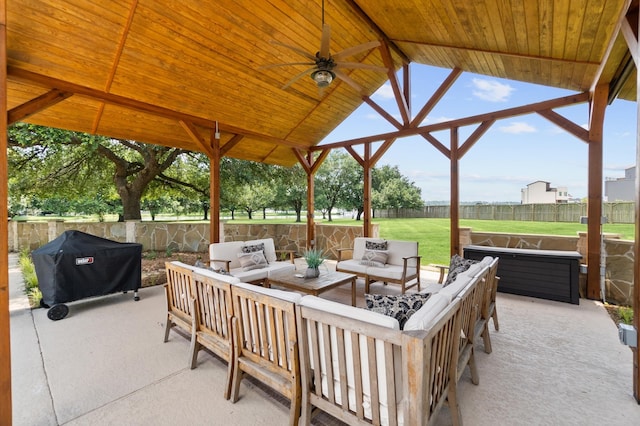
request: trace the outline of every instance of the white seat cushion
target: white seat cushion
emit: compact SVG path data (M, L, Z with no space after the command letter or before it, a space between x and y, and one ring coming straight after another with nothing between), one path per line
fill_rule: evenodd
M344 260L337 263L336 268L337 270L350 272L356 274L365 275L368 267L368 266L360 264L360 260L352 259Z

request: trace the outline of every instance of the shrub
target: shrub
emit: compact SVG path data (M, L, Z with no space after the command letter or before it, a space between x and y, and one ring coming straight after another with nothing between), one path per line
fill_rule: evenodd
M633 320L633 309L630 307L620 307L619 306L618 311L621 321L625 324L632 324Z
M25 294L28 296L31 308L36 308L40 306L40 300L42 299L42 295L39 289L37 277L34 265L30 255L29 251L25 249L20 252L19 261L23 277L23 281L25 288Z

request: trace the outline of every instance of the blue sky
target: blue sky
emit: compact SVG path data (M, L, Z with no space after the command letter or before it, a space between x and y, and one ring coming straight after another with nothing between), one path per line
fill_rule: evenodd
M549 182L552 187L565 186L573 197L582 198L587 196L587 172L588 146L584 143L535 113L497 121L460 161L460 201L465 202L479 201L494 202L520 202L521 189L530 183L540 180ZM423 123L428 124L509 108L569 95L575 92L466 73L464 72ZM449 173L449 160L422 137L407 137L396 141L377 165L397 165L402 173L422 189L422 198L426 201L448 201L450 192ZM604 133L604 177L624 177L624 169L635 165L637 109L635 102L616 100L606 111ZM396 130L366 104L358 109L321 143L328 143ZM448 74L449 70L412 64L411 68L412 80L412 112L417 113ZM586 128L588 120L588 104L555 109L557 113ZM400 121L398 111L388 82L371 97ZM444 145L449 146L448 132L434 134ZM474 127L460 129L460 141L465 140Z

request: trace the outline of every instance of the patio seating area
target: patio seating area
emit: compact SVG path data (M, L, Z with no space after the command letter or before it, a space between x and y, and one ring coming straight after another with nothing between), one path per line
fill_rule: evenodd
M10 256L10 304L11 320L13 417L15 425L200 424L288 424L289 402L255 380L243 380L240 385L240 398L235 404L223 398L227 372L227 364L207 350L199 351L196 369L189 369L189 340L174 331L164 344L166 309L164 289L160 286L141 289L139 302L133 302L131 296L118 294L71 303L69 316L61 321L49 321L44 309L30 310L23 292L16 254ZM491 323L492 354L476 351L479 385L473 385L467 369L458 384L458 397L463 419L467 425L594 424L635 424L640 417L640 407L633 398L631 382L632 357L630 349L618 343L617 330L604 308L596 302L582 299L578 305L497 293L497 302L500 318L500 332L495 332ZM350 285L325 292L321 297L348 304L352 301ZM312 425L333 425L341 423L322 413L313 418ZM424 284L437 281L439 273L422 269L421 276ZM437 425L451 425L450 413L445 406L436 421ZM364 306L364 280L357 280L357 306ZM371 291L398 294L400 287L375 285Z

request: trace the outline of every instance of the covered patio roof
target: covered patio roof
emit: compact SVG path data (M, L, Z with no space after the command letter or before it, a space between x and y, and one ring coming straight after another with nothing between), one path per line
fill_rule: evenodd
M290 147L305 149L316 145L406 63L416 63L584 92L599 84L611 84L620 98L635 99L635 69L620 29L630 0L598 1L484 1L464 2L407 0L403 1L325 0L311 0L284 1L182 2L158 0L73 0L65 3L54 0L6 0L7 56L7 104L10 122L21 120L37 124L201 151L208 149L211 130L218 126L221 149L225 156L290 166L297 161ZM272 64L310 62L300 53L274 42L290 45L314 56L320 47L323 21L331 27L330 53L379 39L381 47L368 49L344 60L388 68L390 72L343 68L356 87L338 79L320 93L313 81L305 76L285 89L281 88L309 66L302 65L262 68Z
M636 0L557 0L553 1L487 0L453 2L446 0L274 0L260 1L86 0L0 0L2 111L7 117L0 130L0 161L5 175L0 177L0 199L7 200L6 125L19 121L206 152L215 161L220 155L287 166L311 157L311 151L363 102L374 105L369 96L389 80L394 90L401 118L400 129L415 132L407 64L414 63L453 69L451 79L458 72L468 72L573 90L591 101L590 158L589 195L591 217L600 216L602 169L602 120L605 106L599 93L605 93L610 103L615 97L636 101L638 48L638 4ZM321 47L323 22L331 26L330 54L375 40L381 43L343 59L357 65L342 68L343 75L321 91L308 76L289 83L310 66L306 65L267 67L274 64L308 61ZM10 415L10 353L6 283L8 250L6 240L0 247L0 366L0 396L0 419ZM600 247L593 237L589 269L596 271ZM0 235L7 232L7 201L0 209ZM634 372L636 399L640 398L640 373ZM589 223L589 235L599 235L596 220ZM636 246L635 282L640 281L637 264L640 252ZM363 65L385 67L387 71L361 69ZM457 139L451 170L457 169ZM545 112L551 120L560 120L554 113ZM452 177L452 189L457 185L457 176ZM636 286L636 306L640 297ZM458 219L452 211L452 224Z

